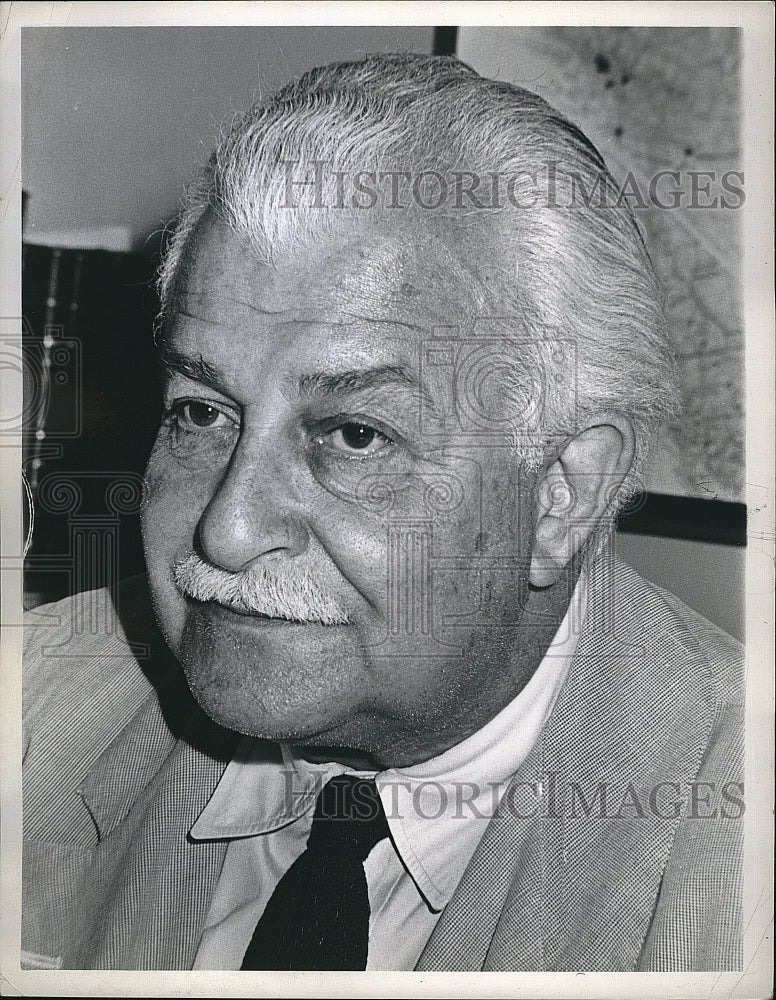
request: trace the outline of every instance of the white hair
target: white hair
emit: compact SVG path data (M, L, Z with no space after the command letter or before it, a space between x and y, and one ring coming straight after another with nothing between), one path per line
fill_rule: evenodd
M172 304L177 277L199 221L208 210L248 241L258 260L272 263L344 226L390 225L392 216L384 192L371 212L332 208L336 171L468 172L518 178L514 192L541 169L540 194L533 207L456 205L447 215L461 232L475 224L481 241L486 220L495 281L472 280L473 317L497 317L514 349L495 366L506 413L510 413L516 450L534 468L549 439L570 434L596 413L612 411L625 415L635 428L637 449L633 470L611 500L614 509L635 491L651 433L676 405L675 369L666 334L662 302L647 249L629 203L616 197L617 187L598 152L580 131L536 95L512 85L483 78L455 57L390 54L316 68L236 119L201 176L191 187L159 273L163 321ZM300 177L328 163L323 192L300 186L294 211L287 205L289 162ZM451 254L463 255L471 244L465 239L451 241ZM579 191L598 192L579 203ZM417 203L408 210L424 214Z
M215 601L237 612L283 619L294 622L333 625L347 624L349 619L333 595L332 590L324 576L306 567L299 568L295 560L286 561L281 564L269 564L265 561L255 562L241 572L233 573L207 563L195 552L176 560L173 569L173 579L179 590L186 595L202 602Z

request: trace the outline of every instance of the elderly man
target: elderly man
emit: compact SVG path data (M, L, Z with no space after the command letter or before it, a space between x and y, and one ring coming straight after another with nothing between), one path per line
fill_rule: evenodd
M194 185L163 263L159 331L166 412L148 465L143 524L149 582L132 580L113 595L121 627L112 628L99 593L55 605L58 626L30 629L27 639L24 945L28 967L143 969L696 970L738 967L742 798L739 650L729 637L613 559L611 531L616 510L635 490L649 435L673 405L672 370L651 263L630 210L590 142L536 95L481 77L453 58L382 56L314 70L238 120Z

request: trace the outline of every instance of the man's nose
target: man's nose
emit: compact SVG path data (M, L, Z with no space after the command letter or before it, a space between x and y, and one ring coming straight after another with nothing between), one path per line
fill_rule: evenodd
M199 522L198 537L203 556L212 564L232 572L239 572L256 559L272 553L294 557L304 551L309 543L308 531L299 512L295 510L290 495L290 474L286 473L278 459L269 455L270 449L252 446L249 440L240 440L214 495Z

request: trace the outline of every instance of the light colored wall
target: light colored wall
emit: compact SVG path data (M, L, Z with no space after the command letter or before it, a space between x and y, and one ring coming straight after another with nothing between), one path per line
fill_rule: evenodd
M236 109L244 109L258 92L270 92L310 67L334 60L357 58L367 53L397 49L431 52L433 28L427 27L275 27L25 28L22 47L23 133L23 187L30 193L26 235L34 240L37 232L129 227L135 248L173 216L185 183L212 150L218 129Z
M745 638L744 611L746 548L683 540L633 535L619 533L617 537L617 554L647 579L672 592L688 605L741 641Z

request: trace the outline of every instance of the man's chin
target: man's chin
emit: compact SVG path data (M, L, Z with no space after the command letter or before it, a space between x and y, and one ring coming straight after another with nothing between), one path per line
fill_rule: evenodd
M228 690L220 689L216 691L210 686L201 686L196 678L187 674L189 685L196 700L211 720L222 727L247 736L278 742L305 743L309 741L317 742L327 727L322 719L313 717L300 707L292 708L287 712L259 706L240 689Z
M273 740L316 742L335 731L357 710L352 700L354 693L364 690L364 678L357 678L361 668L350 641L344 641L348 626L324 626L235 614L219 606L208 604L189 609L178 654L193 695L207 715L220 725L251 736Z

